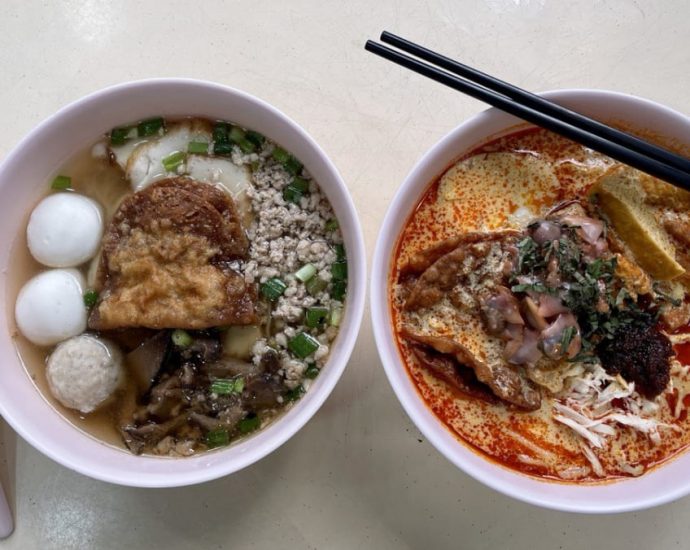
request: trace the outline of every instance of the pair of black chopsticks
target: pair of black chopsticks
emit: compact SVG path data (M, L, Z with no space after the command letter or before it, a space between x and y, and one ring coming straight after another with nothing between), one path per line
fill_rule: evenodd
M531 93L388 32L383 31L380 40L430 63L423 62L384 45L368 40L364 49L447 86L485 102L503 111L561 135L683 189L690 191L690 160L650 143L572 111Z

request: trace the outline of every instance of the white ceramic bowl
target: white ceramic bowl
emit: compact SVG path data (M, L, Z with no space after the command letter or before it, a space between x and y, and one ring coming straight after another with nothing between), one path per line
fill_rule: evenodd
M287 148L298 157L320 185L332 204L343 232L349 260L349 285L346 312L329 360L322 373L301 400L279 420L255 435L229 448L182 459L142 457L103 444L82 432L60 416L40 395L20 363L10 336L14 297L8 294L6 280L1 294L3 316L0 331L0 413L18 433L36 448L63 465L97 479L130 486L153 487L181 486L210 480L236 471L262 458L294 435L316 412L331 392L343 371L355 344L363 313L366 288L366 259L362 234L354 206L343 181L331 161L311 137L293 121L272 106L248 94L214 83L182 79L154 79L115 86L85 97L64 108L42 123L19 143L0 166L0 192L3 197L0 207L0 261L4 275L11 260L12 237L24 231L26 214L35 203L52 175L68 157L91 144L112 127L131 121L157 115L174 116L198 115L214 119L226 119L258 131Z
M479 481L510 496L536 505L567 511L598 513L618 512L646 508L671 501L690 493L690 453L685 453L638 478L611 483L583 485L543 481L503 467L472 450L453 435L425 404L401 361L393 336L388 297L388 276L394 248L402 228L425 189L459 157L488 140L513 131L522 121L495 109L489 109L463 123L444 137L422 157L407 177L392 201L379 234L372 267L371 294L371 313L377 346L389 380L401 403L412 420L432 444L454 464ZM621 93L589 90L563 90L544 93L545 97L600 120L624 122L628 127L649 130L690 146L690 120L683 115L653 102Z

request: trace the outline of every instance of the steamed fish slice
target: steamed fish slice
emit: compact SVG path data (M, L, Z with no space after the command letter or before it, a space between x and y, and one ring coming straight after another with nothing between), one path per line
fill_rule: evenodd
M438 203L444 206L444 216L450 224L457 224L457 219L463 218L460 214L469 210L488 213L485 218L477 219L473 227L466 226L466 229L486 230L501 227L506 228L521 229L521 220L506 219L506 213L513 213L517 204L529 210L529 217L534 217L539 214L538 205L543 201L544 195L559 187L558 179L552 167L544 160L528 154L508 152L495 152L475 155L455 164L442 176L438 190Z
M189 177L198 181L214 184L226 191L232 197L245 224L251 221L252 212L251 201L247 193L251 186L251 178L249 169L245 166L237 166L230 159L200 155L189 155L186 164L186 172Z
M134 191L139 191L152 183L169 175L163 165L163 159L176 152L186 153L190 141L205 141L210 143L212 139L211 124L207 121L196 119L191 119L168 125L166 133L162 136L142 144L134 149L127 162L125 170L126 176Z

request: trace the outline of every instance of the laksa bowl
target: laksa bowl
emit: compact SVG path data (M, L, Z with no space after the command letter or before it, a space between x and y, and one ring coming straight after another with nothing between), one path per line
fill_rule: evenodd
M688 343L688 238L690 195L544 130L535 128L492 108L460 125L423 156L402 184L386 215L374 255L371 308L377 346L388 377L405 411L434 446L454 464L488 486L523 501L558 510L599 513L640 509L671 501L690 492L689 423L685 396L690 388ZM587 90L545 92L545 97L599 120L613 124L686 154L690 149L690 119L653 102L619 93Z
M354 345L362 317L365 291L365 256L360 225L345 185L325 153L297 124L271 106L248 94L214 83L180 79L156 79L115 86L78 100L43 122L12 150L0 167L0 186L5 194L0 251L3 273L0 388L0 413L23 438L54 460L85 475L118 484L146 487L181 486L210 480L236 471L262 458L290 438L315 414L341 377Z

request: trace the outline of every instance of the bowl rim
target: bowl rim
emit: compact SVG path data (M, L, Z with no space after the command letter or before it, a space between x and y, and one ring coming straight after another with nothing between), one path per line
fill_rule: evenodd
M475 146L500 135L531 125L492 106L468 118L447 133L420 157L406 176L389 204L377 237L372 263L372 274L370 284L370 311L376 346L388 380L405 412L418 429L445 458L475 480L509 497L540 507L567 512L601 514L634 511L669 503L690 493L690 475L684 484L680 483L662 495L645 497L618 504L590 502L586 505L568 501L567 497L559 498L526 492L513 481L505 482L507 472L509 478L527 480L534 483L577 487L577 483L542 480L501 465L463 441L441 422L428 408L400 358L398 348L393 338L388 301L388 277L392 255L398 241L400 228L393 232L397 222L404 215L406 220L410 212L403 212L403 202L408 195L414 195L418 201L431 180L420 181L423 172L446 147L464 134L480 128L498 115L508 119L501 129L478 140ZM585 88L567 88L537 92L540 96L557 101L569 101L603 99L632 101L668 117L689 122L690 118L676 110L651 100L622 92ZM610 485L606 482L599 484L578 485L587 489ZM679 455L675 455L655 469L662 468ZM437 177L448 169L449 165L437 171ZM427 410L420 414L419 403ZM445 430L436 430L440 424ZM614 483L626 483L625 479ZM492 475L498 472L505 475Z
M207 453L181 458L138 456L137 459L152 461L173 460L195 463L195 467L168 475L165 479L158 475L150 479L143 475L135 475L112 467L91 469L95 465L67 459L60 453L60 445L45 442L26 429L13 410L0 400L0 414L15 431L32 446L56 462L72 470L97 480L125 486L146 488L179 487L203 483L234 473L260 460L275 450L296 434L315 415L332 392L349 362L359 335L364 314L367 285L367 261L362 226L350 192L342 177L330 158L310 134L291 118L269 103L247 92L216 82L191 78L166 78L142 79L115 84L90 93L67 104L32 128L8 153L0 163L0 181L7 168L21 158L21 150L49 128L94 102L111 101L133 90L147 88L160 89L171 86L189 87L190 93L199 88L211 89L253 104L273 118L278 119L305 142L320 160L336 187L342 191L342 197L338 197L345 213L352 222L346 238L350 258L348 295L345 314L349 324L346 331L339 332L337 340L337 355L328 360L328 375L316 392L314 388L292 407L263 430L227 448L212 451L214 455L234 452L235 456L212 467L205 464L203 458ZM243 445L276 426L280 426L251 450L242 449ZM110 447L69 422L73 431L80 432L80 437L95 439L100 445ZM288 422L286 416L293 413ZM123 452L113 448L113 452Z

